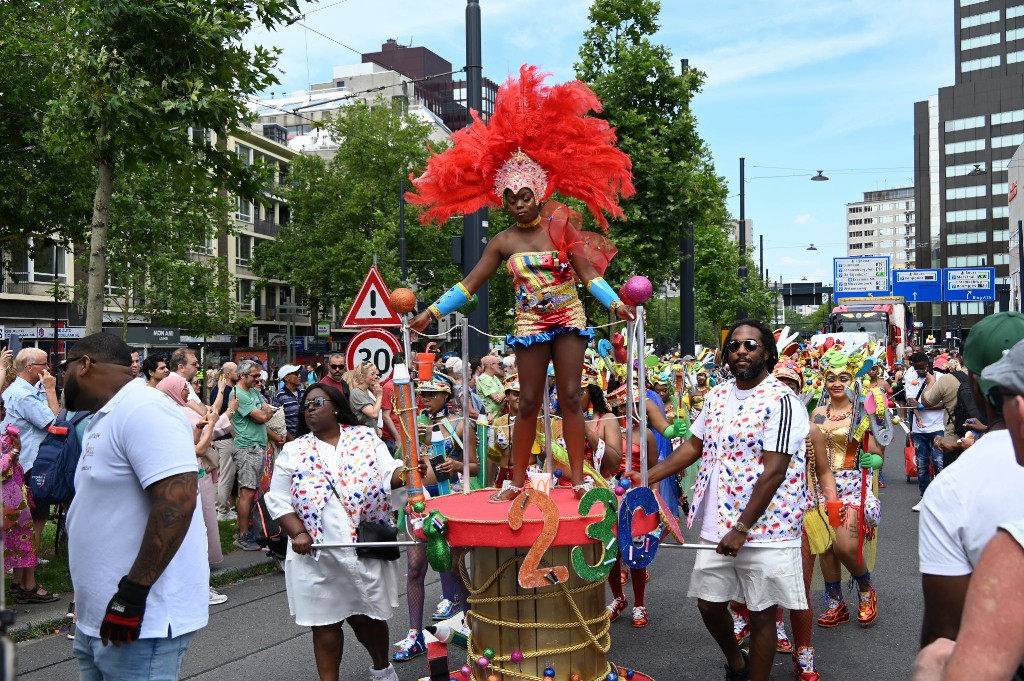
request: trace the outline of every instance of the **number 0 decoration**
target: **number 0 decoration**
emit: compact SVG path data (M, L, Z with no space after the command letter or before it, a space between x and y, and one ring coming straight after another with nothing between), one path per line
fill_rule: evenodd
M659 514L659 506L656 498L652 490L646 487L633 487L626 491L619 508L618 535L625 538L621 544L621 550L624 562L631 568L647 568L653 561L660 544L659 536L654 533L649 533L640 538L639 545L633 538L632 528L635 511L640 510L649 515Z
M527 488L514 499L508 515L509 526L514 530L518 530L522 527L525 510L528 505L532 504L541 510L543 517L543 527L540 535L525 557L518 574L518 581L522 588L539 588L568 581L569 577L567 566L561 565L548 568L539 568L540 561L552 543L559 527L560 519L557 507L547 494L534 489Z

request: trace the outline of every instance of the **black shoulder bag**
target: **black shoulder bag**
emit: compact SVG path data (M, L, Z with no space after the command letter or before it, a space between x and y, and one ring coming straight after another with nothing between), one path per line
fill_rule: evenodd
M396 542L398 531L397 527L382 524L364 519L357 524L356 533L357 540L356 555L362 558L372 558L390 561L398 560L400 556L400 550L398 546L380 547L359 547L358 543L371 542ZM328 486L345 511L343 503L330 475L325 472Z

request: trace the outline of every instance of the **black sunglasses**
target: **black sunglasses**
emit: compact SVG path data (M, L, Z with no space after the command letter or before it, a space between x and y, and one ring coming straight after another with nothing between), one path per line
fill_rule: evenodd
M331 370L340 370L344 369L344 364L330 364L328 365L330 369Z
M726 349L731 353L737 352L742 345L749 353L755 350L759 347L763 347L762 343L756 340L748 339L743 341L735 340L729 341L726 345Z
M308 411L311 406L314 406L318 409L323 408L325 404L330 402L330 399L325 397L315 397L310 400L306 401L301 404L301 411Z

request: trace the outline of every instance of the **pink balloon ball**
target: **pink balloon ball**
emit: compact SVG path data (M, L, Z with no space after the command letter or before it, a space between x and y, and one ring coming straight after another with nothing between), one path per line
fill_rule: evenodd
M631 297L630 292L625 284L620 287L618 292L619 298L625 305L634 306L638 304L635 300Z
M511 661L517 664L522 662L524 658L523 654L520 650L516 650L511 653Z
M653 287L649 279L643 276L638 275L630 278L623 287L628 297L636 304L642 304L649 300L653 294Z
M462 666L460 671L462 676L467 678L471 675L471 670L469 666L467 665L463 665L465 666Z
M622 496L625 492L625 488L620 485L619 485L614 488L614 493L618 496Z
M480 668L485 669L489 666L490 662L486 657L482 656L478 658L477 663Z

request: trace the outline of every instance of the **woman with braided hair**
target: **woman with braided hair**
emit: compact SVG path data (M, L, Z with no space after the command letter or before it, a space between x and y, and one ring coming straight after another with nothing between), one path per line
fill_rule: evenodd
M586 347L595 332L588 326L576 286L578 280L620 320L635 320L635 308L624 305L601 275L618 249L602 235L581 231L582 216L550 198L555 191L584 201L602 228L608 227L604 213L623 219L617 200L634 194L628 156L614 146L615 134L604 119L585 116L590 111L601 111L601 103L588 86L578 81L547 87L536 67L522 66L519 79L511 79L499 89L492 116L486 126L473 111L474 124L453 134L453 148L431 158L425 172L413 181L417 191L406 196L411 202L427 206L421 221L441 224L454 214L471 212L489 205L501 205L516 218L515 225L491 238L470 274L410 322L410 329L421 332L431 321L463 307L504 261L514 280L516 299L516 330L505 341L514 348L521 388L519 414L514 427L513 475L509 484L491 497L493 502L510 502L524 487L538 415L543 403L548 363L553 362L563 416L573 492L582 497L585 432L577 378L581 375Z

